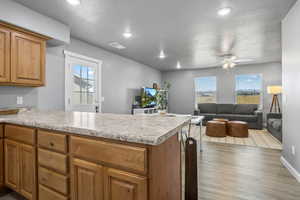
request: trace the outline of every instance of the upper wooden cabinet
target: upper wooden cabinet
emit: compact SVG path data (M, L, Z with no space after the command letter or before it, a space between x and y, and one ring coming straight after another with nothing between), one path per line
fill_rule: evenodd
M9 82L10 80L10 30L0 26L0 82Z
M45 40L26 34L14 32L12 33L11 42L11 80L13 83L33 85L44 85L45 56Z
M46 40L50 38L48 38L35 33L30 32L10 25L0 23L0 85L9 85L32 86L34 87L39 86L43 86L45 82L45 60Z

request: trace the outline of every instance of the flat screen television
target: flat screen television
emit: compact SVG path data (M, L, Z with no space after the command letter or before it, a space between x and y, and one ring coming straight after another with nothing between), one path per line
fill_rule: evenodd
M157 98L156 100L157 94L157 90L153 88L144 87L146 88L142 88L141 101L141 107L145 108L154 107L157 105Z

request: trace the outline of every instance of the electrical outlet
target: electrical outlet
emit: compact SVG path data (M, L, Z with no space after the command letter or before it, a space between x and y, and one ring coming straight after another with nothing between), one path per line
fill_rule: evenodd
M296 153L296 150L294 145L293 144L291 148L292 154L293 155L297 154Z
M23 96L17 96L17 103L18 105L22 105L23 103Z

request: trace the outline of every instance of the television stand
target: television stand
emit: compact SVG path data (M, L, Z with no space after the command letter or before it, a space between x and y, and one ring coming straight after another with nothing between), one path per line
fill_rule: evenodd
M151 107L153 108L133 108L132 114L134 115L143 114L153 114L158 113L158 109L155 107Z

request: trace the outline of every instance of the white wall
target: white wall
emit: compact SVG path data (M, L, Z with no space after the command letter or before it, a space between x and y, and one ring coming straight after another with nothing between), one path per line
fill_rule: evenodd
M161 84L161 72L148 66L136 62L109 52L76 39L71 39L70 45L59 47L51 47L47 49L46 66L46 86L38 88L8 87L0 86L0 106L16 105L16 95L24 96L24 105L33 106L43 110L53 109L60 110L64 110L64 75L64 56L63 51L64 49L98 59L103 61L102 72L102 95L105 99L102 105L102 112L119 113L130 113L134 96L139 94L141 86L152 86L153 82Z
M282 24L282 47L283 81L283 93L284 91L283 100L283 157L300 173L300 128L299 124L300 108L300 38L299 40L300 32L299 20L300 18L300 2L298 1L290 11L283 21ZM291 147L294 145L296 149L296 155L292 155Z
M28 8L22 5L11 0L1 0L0 11L0 20L9 23L26 29L53 38L52 43L55 44L60 43L62 44L70 42L70 28L67 26L53 19L43 15Z
M185 113L183 114L193 113L195 106L195 101L194 78L204 76L217 76L217 103L235 103L235 75L240 74L262 74L263 78L263 108L265 113L269 111L272 98L272 96L267 93L267 86L272 85L281 85L281 63L263 63L265 64L246 65L238 66L233 69L229 70L225 70L220 67L216 68L211 68L195 70L172 71L168 72L163 72L163 81L167 81L171 83L171 86L169 94L169 108L171 112L178 113Z

